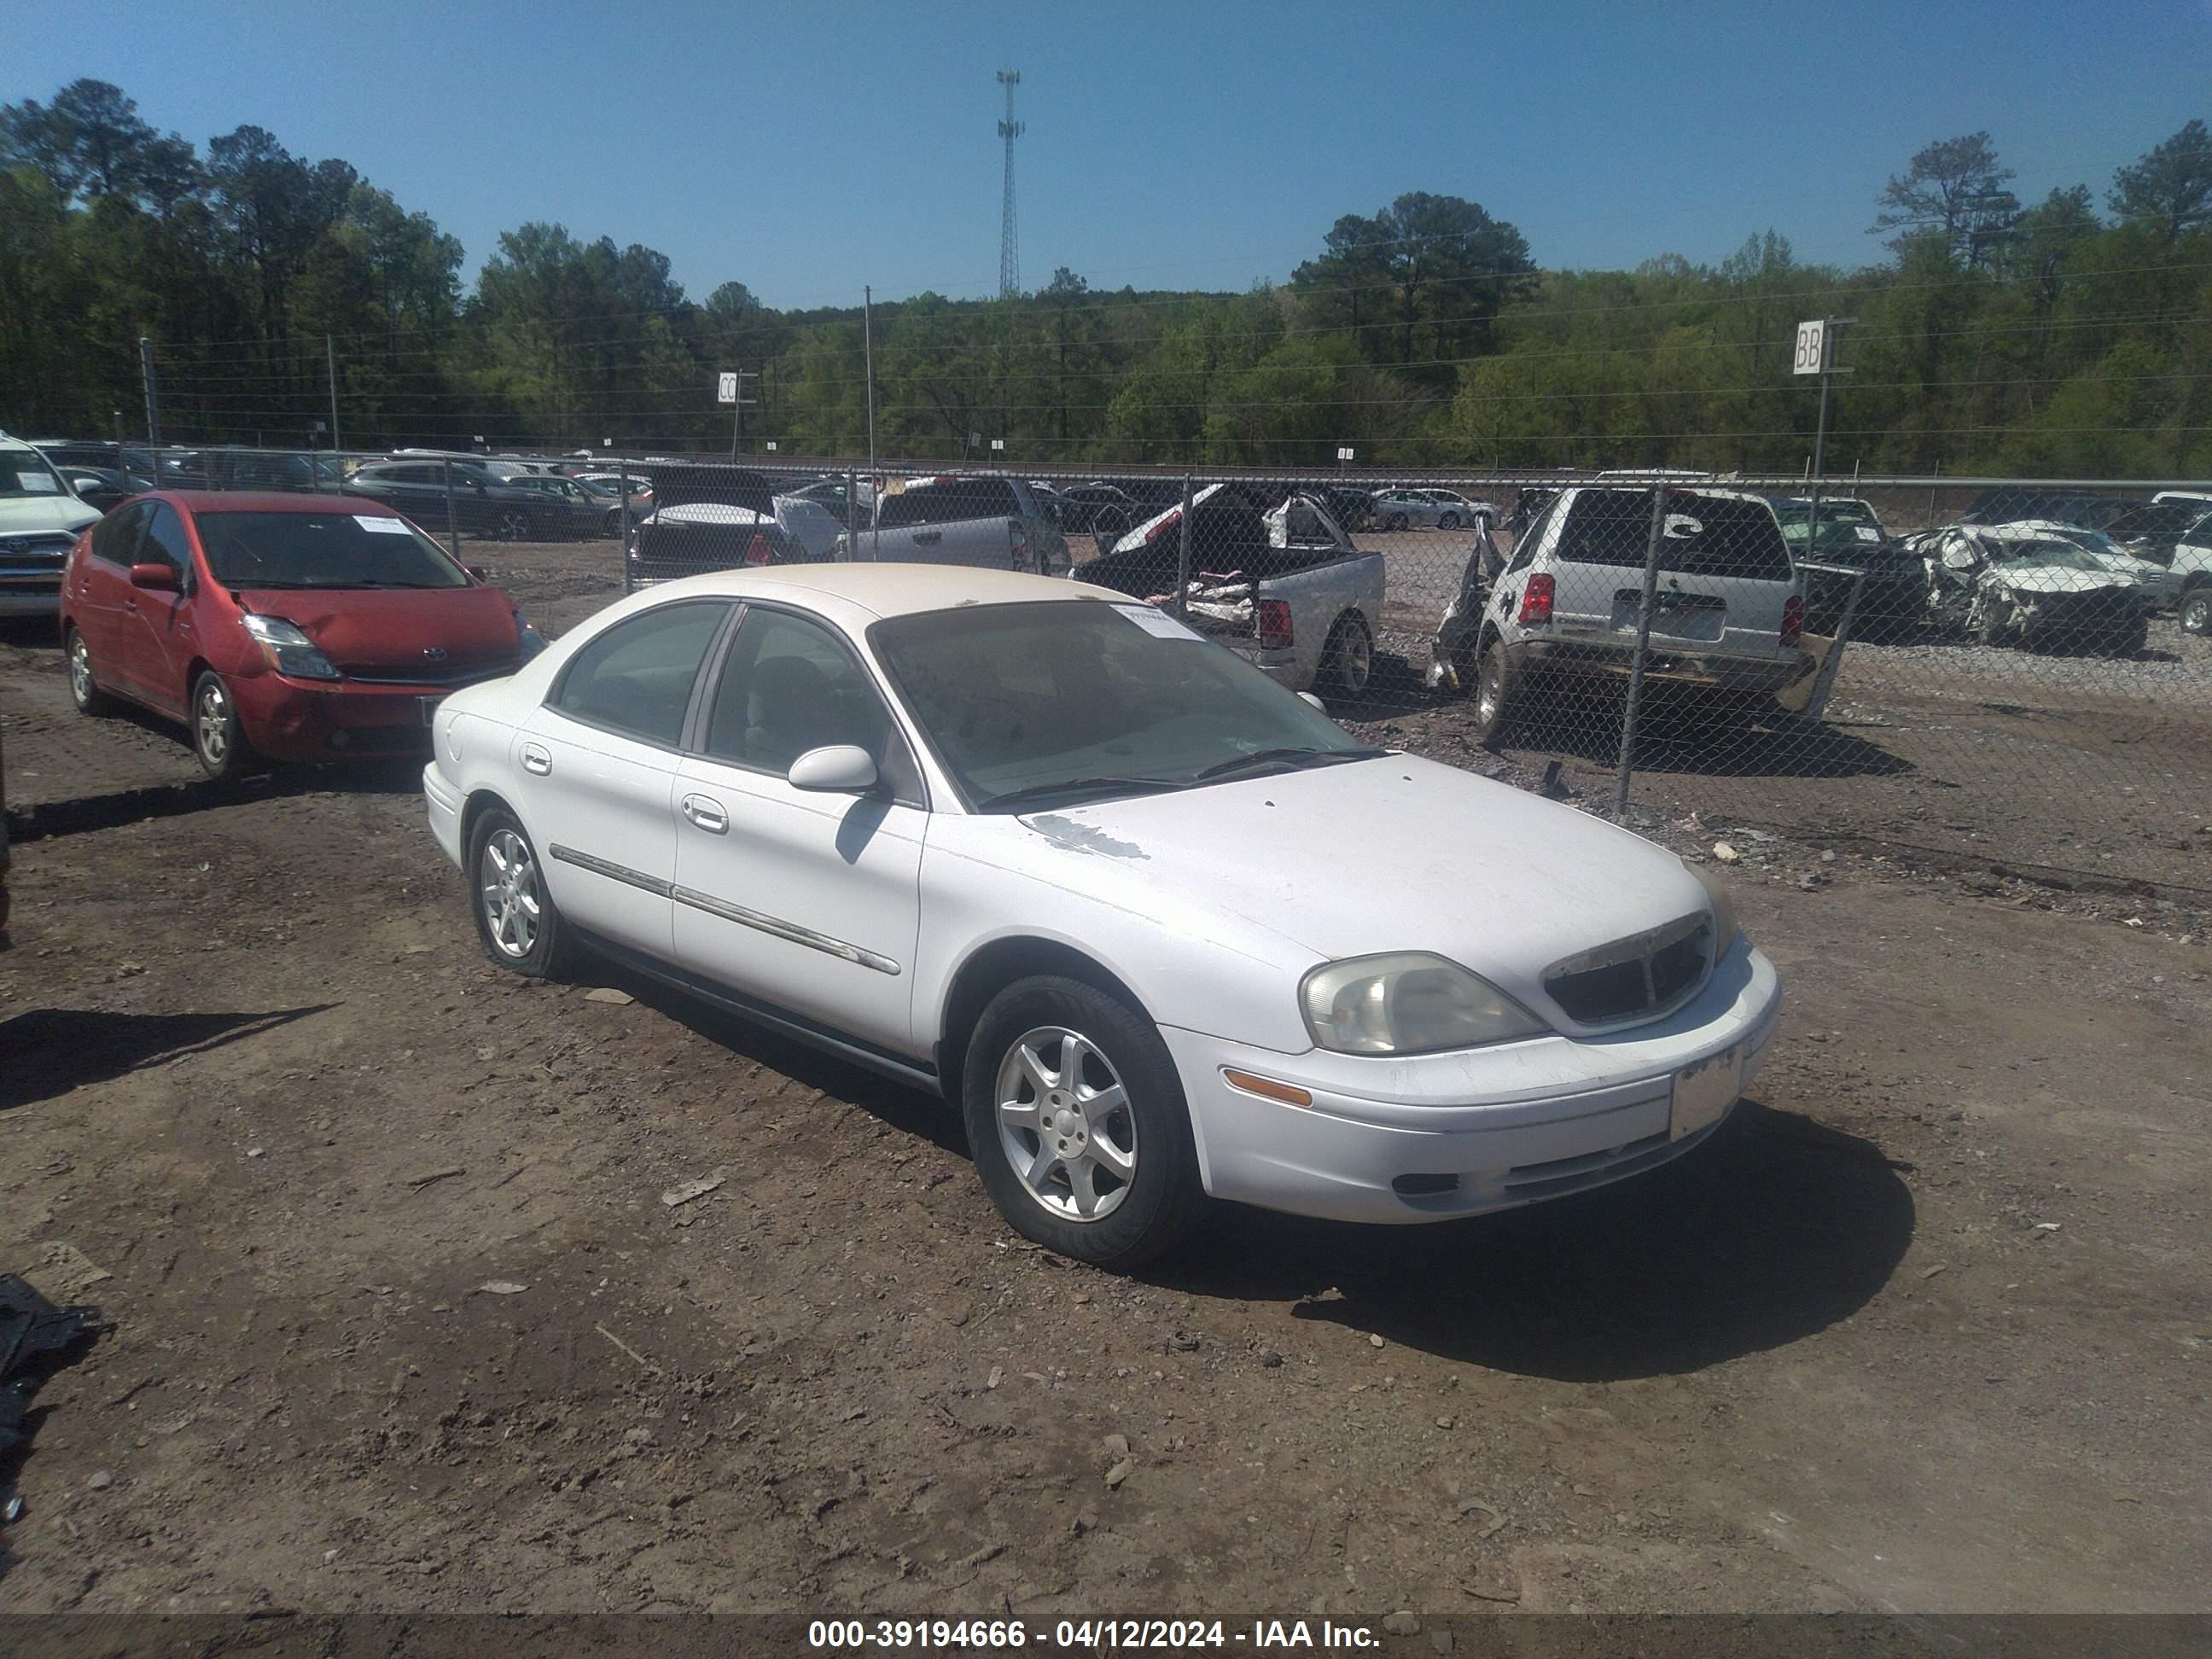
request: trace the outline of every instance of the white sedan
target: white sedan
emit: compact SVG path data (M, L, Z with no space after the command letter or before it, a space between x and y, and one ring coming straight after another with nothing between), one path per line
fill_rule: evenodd
M580 946L946 1098L962 1111L985 1189L1018 1232L1073 1257L1129 1266L1175 1244L1215 1197L1318 1217L1405 1223L1468 1215L1578 1191L1662 1164L1711 1135L1759 1064L1778 1022L1778 975L1737 930L1724 891L1674 856L1602 821L1451 768L1361 744L1304 700L1152 607L1090 585L1006 571L866 563L737 569L668 583L613 604L509 678L461 690L439 705L424 784L430 827L465 884L491 960L526 975L556 975Z

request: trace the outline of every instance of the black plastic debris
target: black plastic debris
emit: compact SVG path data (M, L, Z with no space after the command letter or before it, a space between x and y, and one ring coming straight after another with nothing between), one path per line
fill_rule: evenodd
M0 1456L8 1453L21 1439L21 1425L33 1395L72 1346L109 1328L109 1322L98 1307L79 1304L58 1307L16 1274L0 1274Z

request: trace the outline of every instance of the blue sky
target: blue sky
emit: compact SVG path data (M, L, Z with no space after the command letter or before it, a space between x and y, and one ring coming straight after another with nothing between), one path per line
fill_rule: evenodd
M1018 164L1024 285L1065 264L1098 286L1238 288L1287 276L1344 212L1371 213L1409 189L1466 196L1521 228L1545 266L1620 267L1665 251L1714 262L1769 225L1792 239L1801 258L1865 263L1882 254L1866 230L1882 182L1927 141L1987 128L2027 199L2081 181L2101 200L2112 171L2212 107L2212 2L1830 6L1268 3L869 4L460 3L331 7L204 0L183 8L53 3L17 15L0 68L0 101L46 97L81 75L120 84L152 123L196 141L253 122L309 158L338 155L464 241L471 279L501 230L534 218L662 250L695 299L732 276L779 307L841 304L929 289L965 297L996 288L1000 195L997 68L1021 69Z

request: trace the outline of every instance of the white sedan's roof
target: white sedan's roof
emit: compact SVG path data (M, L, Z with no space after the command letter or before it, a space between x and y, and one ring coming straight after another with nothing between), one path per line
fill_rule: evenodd
M975 605L1044 602L1087 598L1129 604L1128 595L1070 579L969 566L890 562L823 562L727 569L659 585L649 590L657 599L678 597L781 598L817 609L848 606L884 617Z

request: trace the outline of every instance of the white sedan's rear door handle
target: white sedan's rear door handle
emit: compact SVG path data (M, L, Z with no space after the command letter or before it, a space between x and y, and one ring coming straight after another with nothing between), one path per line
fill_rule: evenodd
M690 822L706 832L718 835L726 833L728 828L728 817L720 803L702 795L693 794L684 797L680 809Z
M548 775L552 769L551 757L548 750L536 744L525 744L520 750L520 761L525 770L538 775Z

